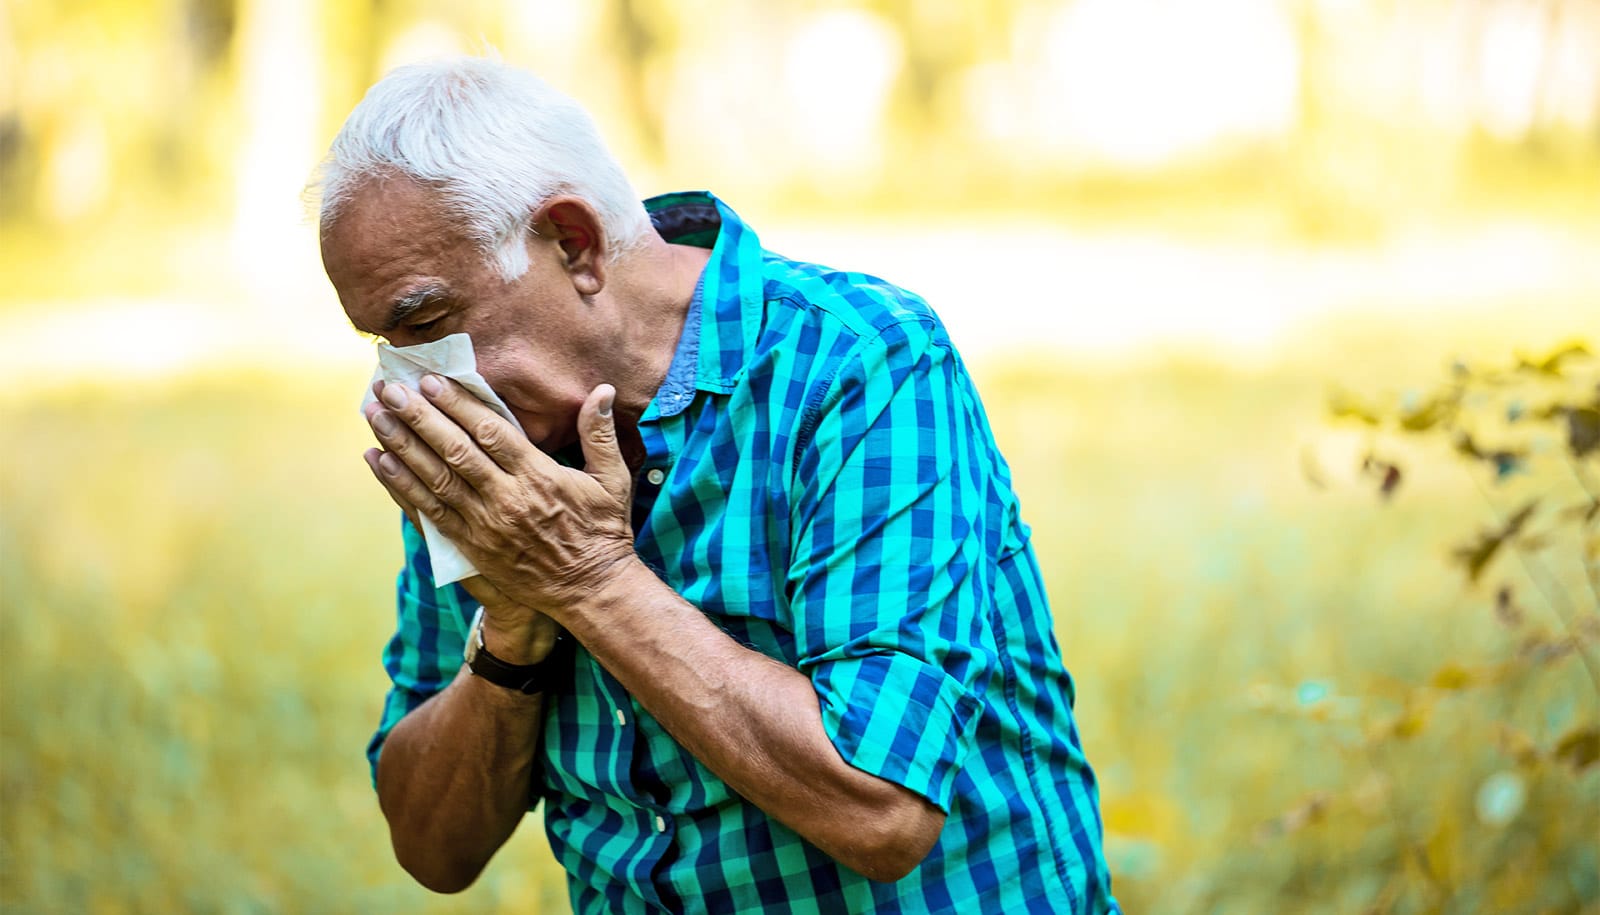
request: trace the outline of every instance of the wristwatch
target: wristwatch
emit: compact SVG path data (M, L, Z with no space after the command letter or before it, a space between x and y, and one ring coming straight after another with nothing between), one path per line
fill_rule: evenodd
M472 674L499 686L529 694L544 692L567 674L566 662L570 657L570 638L564 630L558 632L556 641L549 654L539 663L523 665L510 664L495 657L485 647L483 634L484 610L480 605L473 619L463 655L466 664Z

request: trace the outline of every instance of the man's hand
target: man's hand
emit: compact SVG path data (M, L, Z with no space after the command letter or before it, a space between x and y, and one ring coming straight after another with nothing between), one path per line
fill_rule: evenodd
M562 610L598 587L609 568L634 556L628 514L631 477L618 449L611 409L615 393L610 385L598 385L581 408L578 423L587 465L583 471L562 467L529 442L513 426L451 380L429 375L420 382L420 393L400 385L385 385L367 417L385 451L368 451L367 461L398 504L414 518L426 516L469 557L481 572L481 581L463 583L484 605L490 629L501 636L515 663L525 641L542 642L540 616Z

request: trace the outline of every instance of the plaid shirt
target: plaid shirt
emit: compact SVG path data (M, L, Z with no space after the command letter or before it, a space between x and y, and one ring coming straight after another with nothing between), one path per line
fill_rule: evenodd
M793 261L766 251L731 209L707 193L658 197L647 203L660 233L672 242L712 247L667 379L639 423L648 456L635 485L636 552L659 577L739 642L796 668L812 679L828 736L846 762L925 797L949 814L938 842L922 864L897 883L874 883L844 868L742 798L678 744L580 647L569 687L547 695L539 786L550 845L570 875L571 902L577 912L931 912L1118 912L1103 857L1096 786L1072 717L1073 684L1062 662L1029 534L976 392L939 319L921 299L876 278ZM435 589L423 539L405 522L406 565L398 581L399 627L383 658L393 686L368 754L373 765L392 725L455 678L475 602L458 586Z

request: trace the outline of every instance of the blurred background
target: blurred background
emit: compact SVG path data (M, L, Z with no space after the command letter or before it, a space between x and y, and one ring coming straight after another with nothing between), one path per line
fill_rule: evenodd
M391 630L398 516L360 461L369 436L355 408L374 353L348 326L324 277L299 191L347 112L389 67L438 54L496 49L584 102L643 193L712 188L785 254L880 274L929 298L976 373L1033 527L1102 797L1114 888L1130 912L1600 912L1600 361L1600 140L1600 6L1590 0L871 0L605 0L560 3L501 0L0 0L0 717L0 907L16 912L565 911L566 892L535 815L463 897L433 897L394 865L362 755L386 686L378 655Z

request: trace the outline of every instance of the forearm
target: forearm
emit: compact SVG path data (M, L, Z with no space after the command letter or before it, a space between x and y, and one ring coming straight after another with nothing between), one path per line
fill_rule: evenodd
M925 857L943 825L944 815L928 801L902 787L852 767L841 758L824 730L817 695L806 675L736 643L638 562L619 564L607 586L598 591L592 605L567 615L561 622L684 747L746 799L791 828L839 862L875 880L897 880Z
M438 892L457 892L473 882L496 851L508 839L530 805L542 717L542 700L538 695L528 696L484 681L464 670L446 689L403 718L388 735L379 758L377 784L380 805L387 820L397 861L423 885Z

